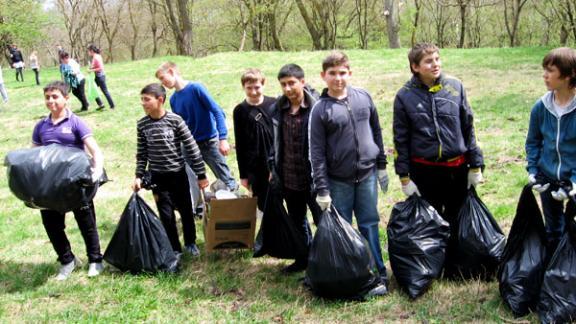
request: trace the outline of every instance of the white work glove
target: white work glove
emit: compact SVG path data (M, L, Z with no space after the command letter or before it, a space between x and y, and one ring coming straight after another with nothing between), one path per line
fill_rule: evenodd
M468 178L467 187L468 189L472 186L476 187L478 184L484 181L482 173L480 168L471 168L468 173Z
M92 174L91 176L92 180L93 183L97 183L99 181L103 174L103 169L101 168L91 168Z
M329 208L331 204L332 200L330 196L328 195L323 196L317 195L316 200L317 203L322 211L323 211Z
M550 184L549 183L543 184L537 184L537 182L536 175L532 174L529 174L528 179L529 184L531 184L533 190L539 192L537 193L542 193L549 189Z
M564 189L560 188L556 191L551 191L551 195L555 200L562 201L568 199L568 195Z
M421 195L415 183L410 179L409 180L406 184L402 184L402 190L404 194L408 197L412 196L414 194L421 196Z
M387 172L384 168L383 170L379 170L377 171L378 181L381 189L383 193L386 193L388 191L389 179Z
M571 196L575 196L576 194L576 183L572 182L572 188L570 192L568 193L570 197Z

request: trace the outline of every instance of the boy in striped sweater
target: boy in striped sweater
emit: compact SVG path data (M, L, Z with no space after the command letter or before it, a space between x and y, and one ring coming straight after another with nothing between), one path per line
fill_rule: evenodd
M140 190L142 186L142 178L148 165L153 182L156 186L152 189L160 217L171 243L173 250L178 253L182 252L177 230L174 208L179 211L181 218L186 251L193 256L199 256L200 253L195 243L196 237L196 230L193 215L193 210L188 181L185 169L185 162L180 145L183 145L192 163L191 167L198 177L198 185L202 189L209 185L200 151L188 128L180 116L166 110L162 107L166 99L166 90L159 84L149 84L141 90L141 104L147 116L139 120L137 124L137 133L136 176L133 186L134 191Z

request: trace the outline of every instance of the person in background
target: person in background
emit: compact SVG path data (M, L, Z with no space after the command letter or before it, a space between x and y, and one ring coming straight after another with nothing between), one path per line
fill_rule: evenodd
M69 108L69 100L68 87L63 81L55 81L48 84L44 89L44 96L45 104L50 114L37 123L32 134L32 146L41 146L54 144L77 148L88 152L92 158L92 180L97 181L103 173L103 155L88 125L73 113ZM73 253L65 232L65 214L52 210L40 210L44 227L61 264L56 280L66 280L80 264ZM96 216L93 202L91 199L86 205L72 211L85 243L87 256L89 261L88 277L98 276L103 270L102 258L96 221Z
M8 103L9 98L8 97L8 96L4 83L2 71L2 67L0 65L0 95L2 98L4 104Z
M186 252L196 257L201 254L196 244L196 229L194 221L193 208L188 180L185 169L185 161L181 147L185 149L192 162L191 167L197 176L200 189L206 188L209 184L205 173L205 169L198 146L181 117L171 112L167 112L163 107L166 97L166 90L159 84L150 84L141 89L141 103L146 115L137 122L137 134L136 175L133 186L133 191L139 191L142 186L142 180L147 166L150 170L152 181L156 186L152 189L161 220L166 231L174 251L179 255L182 251L178 235L174 210L178 208L181 218Z
M24 82L23 71L25 65L22 53L17 47L14 43L10 49L10 57L13 69L14 67L16 71L16 81L19 81Z
M110 109L114 109L115 105L107 87L106 78L104 71L104 65L102 57L100 54L100 49L92 44L88 46L88 54L92 59L89 70L95 74L95 82L97 86L101 89L109 105ZM96 101L98 105L98 109L102 109L105 107L99 97L97 97Z
M273 139L270 106L276 102L275 98L266 96L263 94L266 79L260 70L251 67L243 73L240 79L245 95L245 99L233 109L233 117L237 162L242 186L251 191L258 200L258 208L263 211L265 205L269 182L268 157Z
M570 196L576 195L576 50L565 47L551 50L544 58L542 62L544 84L548 91L536 102L531 111L526 145L528 180L534 190L540 193L547 234L549 249L552 254L566 229L564 210L564 201Z
M29 56L30 68L34 71L35 75L35 77L36 85L40 85L39 74L40 69L40 65L39 60L37 56L37 51L32 51L31 55Z
M64 52L61 57L62 61L61 70L65 82L69 85L72 90L72 92L82 104L81 111L87 111L89 106L86 96L85 89L85 78L80 69L80 65L66 52Z

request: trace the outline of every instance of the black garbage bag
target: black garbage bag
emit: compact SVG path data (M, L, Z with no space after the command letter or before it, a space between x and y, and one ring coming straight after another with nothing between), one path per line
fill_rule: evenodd
M567 323L576 322L576 224L574 221L574 216L576 209L572 200L570 200L567 207L566 214L566 231L556 249L545 271L540 292L540 299L537 307L539 316L542 323Z
M493 216L478 196L473 185L469 190L466 198L459 212L457 219L457 231L456 244L449 248L447 261L445 267L445 275L450 278L460 279L479 278L485 280L489 280L493 278L501 259L506 243L506 238ZM452 256L450 256L451 251L454 251Z
M91 167L90 158L87 153L80 149L56 144L17 150L9 152L4 159L7 170L9 188L17 198L23 201L27 207L54 210L64 213L81 207L93 199L99 186L107 181L105 173L98 183L93 183L91 177Z
M204 203L201 197L201 190L198 184L198 180L197 176L186 162L185 169L188 180L190 191L191 200L195 218L200 219L203 217L205 208Z
M283 200L280 192L269 187L265 206L259 231L255 243L253 257L260 257L266 255L282 259L303 259L307 258L310 244L310 239L302 229L298 229L294 221L288 214L283 204ZM309 227L306 223L308 233L312 233Z
M508 237L508 241L504 250L498 272L499 290L503 300L517 317L527 315L530 311L535 310L538 302L543 275L546 267L547 254L546 245L546 234L541 212L530 185L526 185L523 190L519 199L514 220Z
M323 213L311 246L306 273L306 283L316 295L329 298L356 299L362 299L365 294L380 283L380 280L374 259L367 242L362 235L340 216L335 208L332 206Z
M412 195L405 201L394 205L387 228L389 257L392 270L399 285L412 298L416 298L425 292L429 287L433 279L438 278L442 271L445 259L445 252L450 232L449 225L428 202L416 195Z
M154 212L138 194L134 193L131 197L123 212L118 224L115 232L104 254L104 260L115 267L122 271L135 274L143 272L152 273L160 271L173 272L177 271L178 263L177 257L172 249L169 239L161 222L157 217Z

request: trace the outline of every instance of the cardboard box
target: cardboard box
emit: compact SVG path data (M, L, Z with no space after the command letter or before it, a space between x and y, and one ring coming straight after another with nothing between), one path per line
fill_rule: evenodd
M252 249L254 245L254 241L256 222L256 217L257 199L254 197L250 198L224 199L219 200L213 199L206 203L207 209L204 219L204 234L206 251L211 252L217 249L246 248Z

